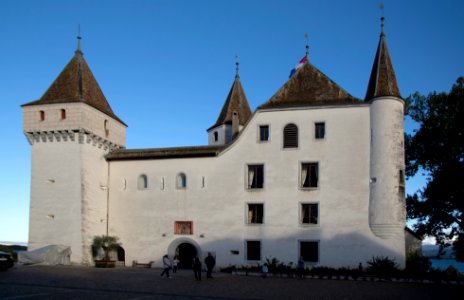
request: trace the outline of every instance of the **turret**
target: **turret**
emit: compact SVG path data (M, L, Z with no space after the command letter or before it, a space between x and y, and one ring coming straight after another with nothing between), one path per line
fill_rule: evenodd
M236 62L236 76L216 123L207 130L208 134L208 145L223 145L230 144L244 127L251 117L252 115L246 96L241 84L238 69L238 62Z
M370 120L371 138L370 161L370 188L369 211L369 224L373 233L380 238L389 238L393 236L403 234L405 223L405 204L404 193L405 189L404 170L404 102L400 94L393 67L388 50L384 30L384 20L382 16L380 38L365 99L370 105Z

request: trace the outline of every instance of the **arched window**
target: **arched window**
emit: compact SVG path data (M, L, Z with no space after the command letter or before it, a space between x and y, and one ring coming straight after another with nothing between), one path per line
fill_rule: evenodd
M187 185L187 179L185 174L184 173L180 173L177 175L176 186L179 189L186 189Z
M45 111L41 110L39 113L40 119L40 121L44 121L45 119Z
M148 187L148 179L147 175L143 174L139 175L137 185L137 186L139 190L147 189Z
M294 124L289 124L284 127L283 134L283 147L286 148L297 148L298 146L298 127Z

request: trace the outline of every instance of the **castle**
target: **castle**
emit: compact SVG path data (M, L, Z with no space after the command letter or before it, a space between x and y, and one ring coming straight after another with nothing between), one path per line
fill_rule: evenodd
M232 86L217 120L208 130L208 146L199 146L155 149L125 149L126 125L112 110L84 58L79 44L74 56L40 99L23 105L23 130L31 147L31 184L29 246L31 250L50 244L70 245L72 251L71 262L79 264L93 265L91 246L94 236L106 234L119 237L122 244L117 256L120 263L155 261L155 266L161 266L161 258L164 254L180 256L181 264L188 267L194 254L203 257L209 252L215 255L218 266L257 264L272 256L284 262L295 262L302 256L308 265L339 267L354 267L369 260L374 256L388 256L404 267L405 261L405 227L403 115L404 107L385 39L382 20L382 28L365 99L361 100L352 96L312 65L306 57L296 72L268 101L251 111L237 70Z

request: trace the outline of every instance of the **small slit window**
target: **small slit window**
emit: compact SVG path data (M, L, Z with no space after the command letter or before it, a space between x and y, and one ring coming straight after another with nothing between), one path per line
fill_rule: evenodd
M214 137L214 141L217 142L218 140L218 132L216 131L213 133Z
M65 109L61 109L60 112L60 116L61 120L67 119L66 118L66 110Z
M40 121L44 121L45 119L45 111L41 110L39 113L39 115Z
M104 128L105 136L108 137L109 135L108 120L104 120Z
M298 146L298 127L294 124L289 124L284 127L283 134L283 148L297 148Z
M186 173L180 173L177 175L177 179L176 183L177 189L186 189L187 187L187 178L185 174Z
M137 186L139 190L143 190L148 188L148 179L147 175L143 174L140 174L137 181Z

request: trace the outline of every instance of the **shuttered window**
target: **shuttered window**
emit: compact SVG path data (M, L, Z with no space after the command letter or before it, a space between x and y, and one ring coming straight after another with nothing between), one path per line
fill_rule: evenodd
M284 127L283 136L283 148L297 148L298 146L298 127L294 124L289 124Z

